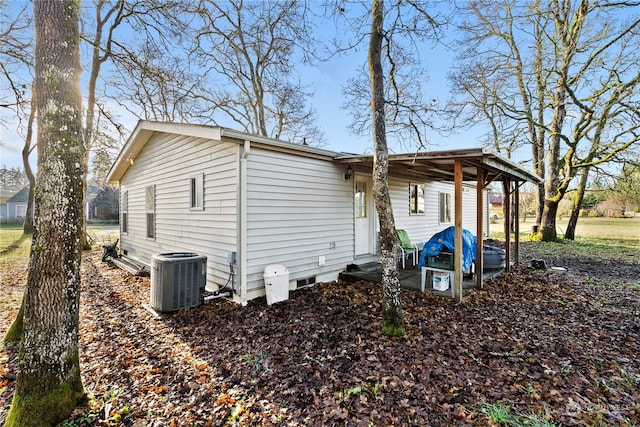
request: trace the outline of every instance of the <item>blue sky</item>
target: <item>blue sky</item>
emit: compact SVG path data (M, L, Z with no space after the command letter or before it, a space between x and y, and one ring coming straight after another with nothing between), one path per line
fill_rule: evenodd
M346 57L334 58L329 62L319 64L312 69L308 67L304 70L305 77L309 78L312 85L310 89L315 92L312 104L318 111L318 121L325 134L327 144L324 148L336 151L343 151L359 153L371 152L373 146L370 135L358 136L354 135L347 129L351 119L349 112L341 108L344 101L342 94L342 86L346 84L349 78L355 75L359 68L366 63L366 51L361 51ZM443 47L425 48L420 54L425 60L428 73L425 77L426 98L431 99L438 99L440 103L445 103L449 96L449 85L447 79L447 75L454 60L454 54ZM437 150L477 147L481 146L478 135L478 131L461 131L456 134L445 137L434 131L426 135L432 149ZM390 150L397 152L405 152L410 151L411 147L395 145L390 138Z
M316 63L312 66L305 65L300 67L299 74L303 83L308 85L308 90L314 94L309 104L318 111L317 123L324 133L326 142L323 148L336 151L343 151L355 153L372 153L372 144L370 135L356 136L347 129L351 119L347 111L341 108L343 103L342 87L366 62L366 46L346 56L335 56L329 61ZM444 103L448 97L448 83L446 77L453 60L453 54L442 47L434 47L430 44L419 53L428 71L425 86L427 99L437 99ZM17 123L8 109L0 109L0 118L7 123L8 127L0 126L0 166L22 167L21 151L23 143L22 136L16 132ZM433 150L475 147L480 146L477 131L468 131L446 137L434 132L426 136ZM121 119L129 130L133 129L137 119L118 108L121 113ZM390 138L390 151L401 152L411 151L411 147L395 145ZM2 81L1 90L7 90L6 82ZM35 156L32 156L32 165L35 165ZM86 70L82 76L86 79ZM17 2L9 5L16 6Z

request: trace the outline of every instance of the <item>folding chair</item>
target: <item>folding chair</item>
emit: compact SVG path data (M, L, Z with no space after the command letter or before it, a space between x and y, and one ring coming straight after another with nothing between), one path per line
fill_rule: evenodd
M412 255L413 261L413 266L417 265L418 259L418 254L421 248L422 244L415 244L411 242L407 232L402 229L397 229L398 242L398 246L401 251L402 261L402 268L405 269L405 258Z

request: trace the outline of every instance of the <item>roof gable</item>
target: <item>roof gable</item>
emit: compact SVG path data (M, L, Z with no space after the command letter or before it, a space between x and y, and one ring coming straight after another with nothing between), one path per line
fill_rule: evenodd
M233 142L239 144L243 144L248 141L254 146L259 146L271 150L293 152L301 156L321 158L331 160L338 154L334 152L304 145L297 144L216 126L192 124L146 121L140 120L118 155L107 176L107 182L113 184L118 182L135 162L136 158L155 133L164 133L189 136L217 141Z
M17 192L7 200L7 203L28 203L29 188L31 188L27 185Z

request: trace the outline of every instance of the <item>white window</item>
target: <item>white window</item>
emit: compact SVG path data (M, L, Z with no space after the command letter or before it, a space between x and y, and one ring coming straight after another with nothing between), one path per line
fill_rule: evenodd
M440 192L439 195L439 223L451 223L451 193L444 193Z
M355 216L357 218L367 218L367 188L366 182L361 181L357 181L356 184L354 200Z
M415 215L420 215L425 213L425 200L424 196L425 192L425 184L410 184L409 188L410 214Z
M147 237L151 238L155 238L155 185L151 185L146 187L145 192L145 202L146 224L146 229Z
M193 210L204 210L204 189L203 185L204 181L204 174L199 174L201 175L194 176L190 178L190 208Z
M121 230L124 234L128 232L128 191L124 191L122 194L121 207Z

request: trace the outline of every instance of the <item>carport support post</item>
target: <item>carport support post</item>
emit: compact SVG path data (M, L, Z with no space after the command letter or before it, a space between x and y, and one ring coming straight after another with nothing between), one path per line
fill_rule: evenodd
M511 184L509 180L505 177L503 186L504 190L504 221L505 243L505 271L510 271L511 259L511 242L510 238L511 228Z
M454 298L456 303L460 303L462 300L462 278L463 274L462 269L462 256L463 252L462 233L462 189L463 175L462 164L460 160L455 160L454 171L454 183L455 193L454 202L455 206L454 223L454 280L452 286L454 286Z
M483 248L484 226L484 178L484 169L477 167L477 192L476 197L477 201L476 232L477 239L476 252L475 272L476 276L476 285L479 289L483 289Z
M519 219L520 215L519 196L519 183L516 181L514 184L514 222L514 231L515 235L514 242L514 264L518 267L520 263L519 254Z

